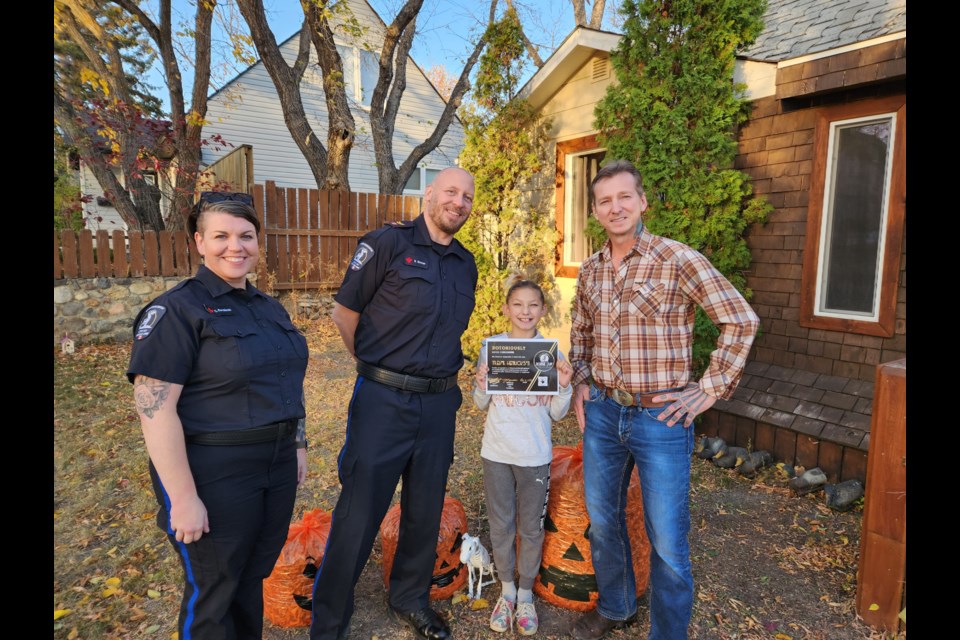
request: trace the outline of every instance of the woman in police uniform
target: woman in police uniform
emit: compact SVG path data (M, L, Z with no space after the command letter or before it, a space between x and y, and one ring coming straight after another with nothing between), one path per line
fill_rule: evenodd
M150 302L138 315L128 373L150 460L150 471L159 506L158 525L167 533L183 564L185 583L179 618L179 638L261 639L263 622L262 581L269 575L284 544L297 490L306 473L303 385L308 356L307 344L279 303L250 285L245 278L257 265L259 224L249 194L205 193L189 218L189 227L204 262L196 274Z

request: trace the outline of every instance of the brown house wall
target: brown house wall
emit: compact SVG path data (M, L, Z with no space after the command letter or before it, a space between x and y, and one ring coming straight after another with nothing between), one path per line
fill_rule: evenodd
M867 381L874 380L877 364L906 357L906 239L902 242L894 337L885 338L801 327L798 322L803 254L807 230L807 211L811 177L814 131L818 109L830 105L903 92L903 83L887 83L850 92L780 100L769 97L755 101L750 121L741 129L736 166L752 176L755 192L763 195L776 207L766 224L751 227L748 240L754 259L746 282L753 291L752 303L762 322L762 330L755 343L750 359L760 362ZM797 95L795 82L816 86L819 77L814 73L818 68L828 75L838 73L835 67L821 60L790 67L778 72L778 90L789 89L788 95ZM864 49L851 58L856 64L840 73L852 73L864 65L877 67L898 56L905 58L905 42L895 42Z

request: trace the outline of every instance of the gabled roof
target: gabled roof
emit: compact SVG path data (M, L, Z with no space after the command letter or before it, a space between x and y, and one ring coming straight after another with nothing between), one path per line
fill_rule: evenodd
M519 91L517 96L527 100L535 108L541 108L558 89L593 55L598 51L609 52L615 48L620 39L620 34L578 26L567 37L542 66Z
M834 49L876 38L906 31L906 0L769 0L764 17L764 30L753 45L738 56L752 61L777 62Z
M233 78L224 83L220 88L214 91L208 96L208 100L212 100L229 86L239 81L239 79L255 67L262 64L262 60L258 57L255 62L240 72ZM413 63L416 68L427 81L429 85L433 88L440 100L445 103L447 102L436 87L433 82L414 59L412 55L408 53L408 61ZM379 29L386 31L387 25L376 10L368 0L361 0L375 17L379 23ZM281 51L291 40L299 39L303 27L296 30L288 37L282 41L278 42L278 47ZM455 114L455 118L459 123L459 116Z
M770 0L764 16L764 29L753 46L740 54L738 58L764 62L777 62L830 50L885 36L906 32L906 0ZM616 46L622 35L578 26L570 34L518 93L518 97L525 98L536 108L540 108L596 51L611 52Z

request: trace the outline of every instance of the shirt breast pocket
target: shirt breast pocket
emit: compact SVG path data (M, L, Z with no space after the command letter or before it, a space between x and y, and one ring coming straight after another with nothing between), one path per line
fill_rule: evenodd
M406 267L398 270L399 287L396 293L396 299L392 302L396 308L419 313L430 313L435 309L437 297L440 293L436 287L436 274L425 269Z
M629 302L629 308L632 315L638 316L654 320L660 316L662 307L664 303L666 288L663 282L641 282L634 285Z
M297 356L304 359L308 358L308 348L306 339L303 335L288 318L283 317L278 320L278 323L285 332Z
M469 323L469 321L475 306L475 291L467 284L457 280L455 283L456 297L454 311L454 320L466 327Z
M256 346L258 342L256 327L229 317L222 317L209 324L215 339L218 359L226 369L236 371L247 369L253 365L255 358Z

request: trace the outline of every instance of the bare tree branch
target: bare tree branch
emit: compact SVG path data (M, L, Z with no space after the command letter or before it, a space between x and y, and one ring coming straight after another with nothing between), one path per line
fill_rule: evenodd
M393 158L393 121L377 125L373 123L375 152L378 164L379 186L381 193L397 194L402 193L403 187L422 159L436 148L448 130L462 101L463 96L470 87L469 76L487 42L487 36L485 32L478 41L466 63L456 84L433 131L428 138L414 148L398 169ZM494 23L498 0L491 0L488 21L488 25ZM394 80L395 84L400 78L399 70L403 68L405 81L405 61L394 69L398 71ZM423 1L410 0L404 9L415 3L419 6ZM383 78L384 54L381 54L381 81Z
M523 42L527 52L533 62L537 68L541 68L544 63L537 50L534 44L530 41L525 32L521 26L521 33ZM507 6L514 9L513 0L507 0Z
M54 93L54 115L65 134L67 141L76 148L84 164L89 168L121 218L130 229L143 230L140 218L124 187L111 169L107 161L71 104L55 91Z
M571 0L571 2L574 12L575 23L577 26L586 25L585 0Z
M603 16L605 5L605 0L594 0L589 26L590 28L597 29L601 29Z
M304 111L300 88L300 79L303 69L288 66L281 53L274 35L267 22L262 0L237 0L240 11L248 25L258 53L276 88L288 130L307 162L319 188L327 183L327 151L317 138L311 127ZM301 37L300 53L303 50Z
M301 5L305 13L305 23L318 57L318 62L323 74L323 86L328 118L327 129L327 174L323 188L349 190L349 158L355 138L355 123L346 92L342 59L336 47L333 32L328 19L328 0L302 0Z
M169 97L174 142L178 155L178 169L172 199L168 227L175 229L183 229L193 201L193 196L199 171L202 128L207 109L207 98L210 80L212 23L215 0L202 0L198 2L194 25L194 53L195 59L194 74L189 116L186 110L182 76L176 56L173 36L171 0L161 0L159 5L160 19L157 25L133 0L112 0L119 6L134 16L152 38L160 55Z

